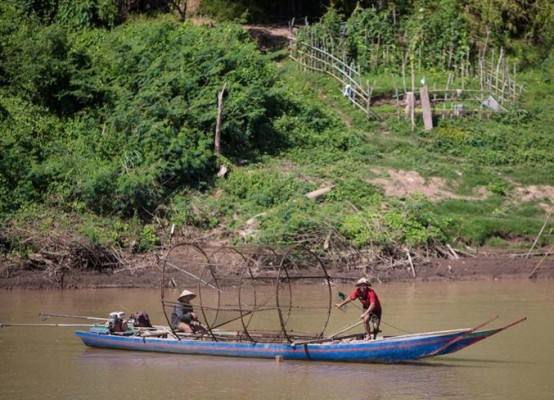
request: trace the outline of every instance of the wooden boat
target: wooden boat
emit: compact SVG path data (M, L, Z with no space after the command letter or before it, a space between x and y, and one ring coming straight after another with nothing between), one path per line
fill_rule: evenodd
M288 343L278 343L261 341L241 340L238 334L234 335L229 332L215 340L212 336L180 337L169 334L165 337L145 336L138 332L130 336L114 335L100 328L92 328L89 332L77 331L76 334L86 346L113 349L198 355L241 357L270 358L289 360L338 361L346 362L393 363L412 361L456 352L487 338L525 320L523 318L500 328L487 330L463 329L379 338L375 340L360 340L355 337L305 340Z
M332 334L326 332L333 309L334 291L338 290L321 259L311 251L300 248L289 249L284 253L265 248L247 252L231 248L221 248L209 254L195 245L179 244L170 249L162 261L161 297L163 310L169 326L156 329L133 328L126 332L112 332L105 326L95 326L88 332L77 330L76 334L86 346L113 349L218 356L272 358L296 360L312 360L391 363L415 360L452 353L474 344L525 320L521 319L496 329L479 330L497 317L473 328L376 338L372 340L363 340L363 333L344 334L349 330L361 324L358 310L353 316L357 322ZM171 290L170 286L181 288L193 288L198 296L194 308L207 328L203 334L182 334L171 328L169 312L178 302L167 300ZM311 290L323 291L315 295L307 295L307 281ZM304 332L307 326L311 333Z

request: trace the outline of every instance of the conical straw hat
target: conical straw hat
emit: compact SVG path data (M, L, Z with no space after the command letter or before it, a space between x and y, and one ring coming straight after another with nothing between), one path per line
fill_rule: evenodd
M178 296L178 301L182 301L187 298L189 299L187 300L191 300L196 297L196 294L191 291L187 290L183 290L179 297Z

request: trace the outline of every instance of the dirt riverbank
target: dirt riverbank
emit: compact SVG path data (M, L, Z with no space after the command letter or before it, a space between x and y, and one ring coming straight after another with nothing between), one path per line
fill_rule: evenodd
M554 255L546 256L540 253L527 257L523 254L495 254L485 253L477 256L457 259L433 259L424 264L414 265L414 269L409 268L367 268L365 275L377 283L423 281L501 280L526 279L535 279L539 280L554 279ZM161 276L160 266L156 263L156 257L140 259L140 264L133 268L104 272L75 270L66 272L62 278L51 276L45 271L36 270L32 271L26 270L6 272L0 276L0 289L58 289L109 288L150 288L159 287ZM364 271L357 269L346 271L328 271L336 282L345 282L356 279L364 275Z

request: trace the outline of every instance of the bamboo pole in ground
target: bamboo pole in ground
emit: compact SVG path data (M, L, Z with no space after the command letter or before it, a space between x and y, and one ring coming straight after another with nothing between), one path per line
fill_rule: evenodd
M491 54L490 68L489 75L489 95L492 94L492 89L493 73L494 59L495 55L495 51L496 50L492 49Z
M498 92L499 84L500 66L503 58L503 48L500 49L499 57L497 63L495 75L495 84L497 92ZM498 98L498 94L496 97Z

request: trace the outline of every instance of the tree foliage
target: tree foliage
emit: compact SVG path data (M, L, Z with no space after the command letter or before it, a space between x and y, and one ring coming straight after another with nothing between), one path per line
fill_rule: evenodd
M11 134L2 136L5 166L29 163L36 152L37 179L29 179L30 167L17 169L3 168L2 175L11 204L55 193L54 201L86 208L102 214L132 215L136 213L147 216L176 188L187 186L201 188L206 186L216 167L213 146L217 92L226 84L226 94L222 146L228 157L244 155L275 141L277 136L270 121L272 113L280 113L279 95L275 89L276 76L274 68L238 26L223 25L210 29L178 24L163 19L126 25L110 30L83 30L70 33L62 24L52 23L45 25L28 20L19 28L13 27L8 19L2 19L1 28L9 34L3 42L0 67L3 72L2 90L8 97L2 97L2 130ZM33 116L24 112L25 104L38 110ZM42 114L50 121L49 125L35 118ZM28 146L26 160L18 157ZM39 130L44 138L35 144ZM25 123L25 118L31 118L32 124ZM41 186L22 190L30 185ZM266 134L273 138L266 141Z
M419 67L426 69L450 69L461 66L485 49L504 47L510 56L518 58L522 65L530 64L535 65L544 59L554 44L554 7L549 0L529 1L502 0L474 1L470 0L414 0L402 2L376 2L368 6L358 3L351 13L343 13L348 7L329 8L318 22L307 27L301 27L300 39L310 42L314 39L336 53L340 57L346 56L367 70L374 72L398 68L407 60L417 60Z
M152 225L153 216L204 229L226 226L237 228L259 214L259 241L283 243L331 224L347 239L359 246L390 241L421 246L444 238L450 222L436 216L425 199L391 202L356 169L385 156L419 160L433 150L445 155L464 156L476 165L495 167L553 164L552 151L550 85L553 55L543 61L536 87L545 87L544 103L533 105L541 117L460 127L454 123L440 127L427 136L433 139L418 149L392 141L382 146L367 143L366 131L374 128L364 120L364 132L344 127L346 117L322 102L323 95L300 80L290 83L281 78L291 71L277 68L271 57L261 53L242 27L229 23L201 27L179 22L165 13L171 11L166 1L61 0L0 2L0 219L40 206L45 209L130 223L140 235L139 250L145 251L160 243ZM536 44L536 54L552 45L552 6L541 0L533 2L449 0L296 2L235 1L222 19L269 17L268 10L277 14L323 16L312 29L346 43L350 55L371 68L380 54L375 49L391 48L389 63L397 66L406 51L427 53L429 65L459 63L466 48L480 41L508 46L516 56ZM225 87L221 144L222 154L214 154L217 95ZM323 199L307 200L304 195L328 179L338 186ZM497 196L505 196L510 189L502 179L488 186ZM214 182L214 177L222 162L232 169L227 178ZM263 168L270 155L283 162L278 171ZM83 233L93 242L99 223L83 226ZM106 239L118 243L126 242L115 226ZM230 3L214 0L205 2L206 7ZM303 164L308 172L299 172L291 163ZM519 130L534 131L535 135L521 135ZM135 227L140 219L147 227ZM130 14L147 14L132 19Z

